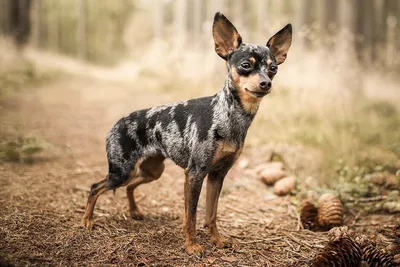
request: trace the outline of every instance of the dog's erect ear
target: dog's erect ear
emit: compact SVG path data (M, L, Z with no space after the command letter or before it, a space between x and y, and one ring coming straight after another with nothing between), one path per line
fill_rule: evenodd
M271 37L267 43L267 45L274 56L276 60L278 65L284 62L287 56L287 53L291 45L292 39L292 24L288 24L273 36Z
M212 29L215 46L215 50L218 55L223 59L227 60L229 54L238 48L242 44L242 39L240 35L236 29L230 21L221 13L217 12L214 17L213 29Z

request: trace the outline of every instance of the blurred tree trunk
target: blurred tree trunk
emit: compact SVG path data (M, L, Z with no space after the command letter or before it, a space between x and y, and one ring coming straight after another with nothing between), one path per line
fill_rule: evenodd
M0 15L1 27L1 31L5 35L11 36L14 39L17 46L20 47L28 42L30 35L31 29L30 16L31 0L2 0L1 3Z
M338 6L337 1L327 0L321 0L319 4L318 16L320 35L321 44L323 48L327 48L326 51L327 51L335 45L336 37L337 36L333 36L337 33L338 24L337 26L337 16L338 10L337 12Z
M187 1L185 0L176 0L174 4L173 19L173 34L175 35L174 40L174 45L177 50L182 49L186 41L187 35L186 37L187 27Z
M309 37L310 33L312 14L312 0L299 0L295 3L297 3L296 11L297 15L296 21L296 25L298 29L298 42L301 49L309 49L310 47L310 41Z
M354 42L356 54L358 60L361 61L363 53L367 47L366 43L364 42L365 40L364 24L365 18L366 7L368 0L354 0L355 2L355 7L353 16L355 17L355 32L354 36L355 38Z
M357 58L354 58L356 46L356 41L357 17L358 12L357 7L358 2L353 0L354 1L344 0L340 0L339 22L340 24L340 39L339 43L341 47L340 48L343 52L344 60L348 63Z
M267 27L269 18L268 17L268 7L267 9L268 2L269 1L265 0L257 1L259 0L255 0L252 2L256 10L255 11L256 20L257 30L256 29L257 34L256 38L265 43L266 43L268 36L268 31Z
M86 30L87 16L87 5L86 0L77 0L78 2L78 8L77 13L78 11L77 34L77 45L78 57L83 60L87 60L87 34Z
M59 19L60 13L59 15L60 5L58 0L52 0L50 4L50 12L48 12L48 21L47 19L48 25L48 32L49 36L48 37L50 48L57 52L59 49L59 42L60 44L59 36L59 32L60 28Z
M371 58L373 59L376 57L372 55L374 44L374 23L375 19L374 4L374 0L358 0L357 7L358 12L357 29L357 42L356 42L359 58L364 61L371 63Z
M202 22L203 16L202 18L203 7L202 5L203 1L199 0L193 0L193 40L195 44L199 44L200 42L202 30Z
M399 17L397 17L400 6L398 0L385 0L383 8L383 18L385 21L385 30L386 28L385 37L385 49L386 53L385 58L386 58L385 63L387 67L391 68L395 66L396 62L396 58L397 38L397 32L398 26L400 22L398 21Z
M9 6L9 1L3 0L1 1L0 2L0 33L8 36L10 27L9 25L10 23L9 14L10 16L8 4Z
M286 16L293 13L293 1L291 0L283 0L283 11L285 16L286 14Z
M33 2L33 6L32 8L33 10L32 15L33 13L32 22L32 43L35 47L39 48L43 44L41 43L42 25L41 17L42 9L42 1L40 0L36 0Z
M249 3L249 1L236 0L232 0L232 16L228 16L231 21L235 26L244 40L248 40L251 38L249 35L248 27L249 19L248 20L251 11ZM222 1L223 7L223 9L227 9L227 5L226 1Z
M336 24L337 10L337 1L327 0L322 0L320 1L319 12L319 16L320 26L322 33L323 34L327 36L331 35L334 31L337 26Z
M154 39L156 40L160 40L163 38L164 32L163 34L164 24L164 4L163 6L164 1L162 0L155 0L154 3L154 11L155 9L154 16Z

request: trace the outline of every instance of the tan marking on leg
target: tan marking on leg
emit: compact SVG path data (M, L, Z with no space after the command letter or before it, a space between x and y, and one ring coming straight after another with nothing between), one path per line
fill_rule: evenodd
M207 179L206 198L206 225L210 229L211 239L212 243L218 248L222 248L226 247L226 240L222 237L220 235L216 224L217 216L218 201L223 182L223 178L214 178L209 176Z
M140 184L145 183L145 178L138 176L140 177L135 177L130 184L128 184L126 191L129 203L129 209L131 218L135 219L136 220L142 220L144 217L142 213L140 211L136 203L134 195L134 191Z
M185 245L186 251L190 254L194 254L200 256L204 255L204 251L203 247L196 242L196 213L192 214L189 212L188 201L190 199L191 195L190 194L189 181L190 177L185 170L185 182L184 186L185 206L184 226L185 238Z
M160 156L156 156L143 160L140 164L138 168L137 174L133 177L132 181L128 184L126 193L128 198L130 210L130 214L132 218L138 220L142 220L144 217L137 205L135 199L134 195L134 191L139 185L151 182L158 179L161 175L164 170L165 166L163 162L166 157Z
M96 194L94 195L89 194L87 205L81 222L84 227L90 230L92 229L93 225L93 214L95 205L97 200L100 195L108 190L104 187L106 182L104 179L94 190L98 190Z

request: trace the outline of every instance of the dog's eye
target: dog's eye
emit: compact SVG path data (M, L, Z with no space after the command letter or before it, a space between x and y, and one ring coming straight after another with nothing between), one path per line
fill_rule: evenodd
M246 70L250 69L251 68L251 64L248 62L243 62L242 64L241 62L241 67Z
M277 67L276 65L272 65L269 67L269 71L273 73L276 73L278 68Z

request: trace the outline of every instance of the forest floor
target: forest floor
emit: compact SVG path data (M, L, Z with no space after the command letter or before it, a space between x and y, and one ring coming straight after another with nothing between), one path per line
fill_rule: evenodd
M0 162L0 266L11 266L253 266L307 266L316 253L320 252L328 241L326 233L303 230L299 223L296 196L277 197L256 178L248 174L243 166L235 165L226 178L219 204L218 223L221 233L232 241L234 247L220 250L212 246L207 230L202 227L205 210L204 187L198 208L197 235L206 252L202 258L187 254L184 249L183 220L183 191L184 175L182 170L170 161L166 161L166 169L161 178L153 183L140 186L135 193L146 219L139 221L130 219L128 213L128 202L123 188L118 189L115 193L109 192L100 197L95 209L95 227L91 232L81 227L80 222L85 206L90 185L102 179L107 171L105 148L105 136L113 124L122 116L134 110L176 100L176 96L163 92L147 91L144 86L134 86L112 81L106 81L83 76L63 75L38 85L28 85L12 95L2 106L0 114L2 137L15 130L23 136L36 136L46 141L47 147L30 162ZM399 215L379 214L365 215L346 212L346 223L352 230L374 236L393 227ZM273 147L247 147L240 159L250 162L249 169L266 160Z

